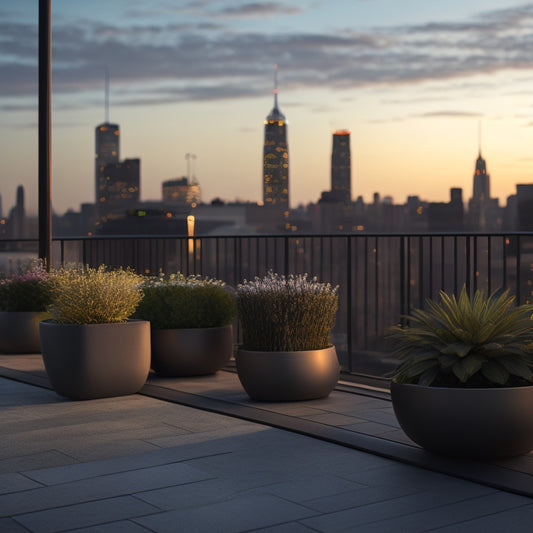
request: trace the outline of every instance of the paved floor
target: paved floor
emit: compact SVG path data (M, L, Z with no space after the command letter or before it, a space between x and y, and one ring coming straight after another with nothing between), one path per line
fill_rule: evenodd
M532 531L533 499L418 468L307 436L141 395L74 403L59 397L52 391L0 377L0 532L14 531L168 532L288 532L322 531L405 532L428 531L509 532Z

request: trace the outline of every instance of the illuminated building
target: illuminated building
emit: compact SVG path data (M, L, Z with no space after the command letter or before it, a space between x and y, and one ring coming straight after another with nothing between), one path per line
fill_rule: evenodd
M274 106L272 110L265 120L264 151L263 156L263 202L266 207L274 206L287 213L289 208L289 168L286 119L279 109L278 104L277 73L276 68L276 78L274 92Z
M95 200L98 205L100 203L106 187L104 171L105 166L109 164L119 164L119 149L120 133L118 125L106 122L95 127Z
M481 150L476 161L475 172L473 178L473 193L468 206L468 219L469 229L473 231L485 231L497 229L501 221L499 220L498 213L499 208L497 199L491 199L490 194L490 176L487 172L486 161L481 157Z
M178 203L191 205L200 203L200 187L194 180L190 183L186 177L182 177L165 181L162 185L162 190L163 202L174 203Z
M350 131L346 130L340 130L333 133L333 145L331 159L331 190L335 198L346 204L351 202L351 165L350 142Z
M135 203L139 201L140 195L140 159L137 158L133 159L126 159L119 163L111 163L104 165L101 171L102 176L99 191L99 202L98 206L100 219L105 219L114 216L123 216L125 210L129 208Z

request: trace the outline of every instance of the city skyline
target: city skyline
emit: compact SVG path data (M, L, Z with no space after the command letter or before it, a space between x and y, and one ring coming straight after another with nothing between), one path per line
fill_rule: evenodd
M187 174L185 153L197 153L196 174L206 202L216 197L254 201L262 200L262 159L264 118L272 107L272 68L279 64L280 105L289 122L291 207L317 201L322 191L330 189L331 132L348 128L352 133L352 199L362 195L368 203L375 191L401 204L412 194L430 201L448 201L451 187L462 187L466 199L472 197L472 177L478 153L478 124L482 123L481 150L491 176L491 193L504 204L506 197L516 192L516 184L533 182L533 59L533 3L515 0L453 0L428 4L419 0L262 2L229 1L185 3L115 1L105 9L62 0L52 1L53 125L53 209L59 213L94 200L94 128L104 120L104 76L107 67L111 77L109 121L121 127L121 157L142 159L141 199L160 199L162 182ZM37 167L36 102L37 2L22 0L0 8L0 23L5 37L0 46L0 136L3 146L1 194L4 210L14 203L17 184L26 187L28 213L36 211Z

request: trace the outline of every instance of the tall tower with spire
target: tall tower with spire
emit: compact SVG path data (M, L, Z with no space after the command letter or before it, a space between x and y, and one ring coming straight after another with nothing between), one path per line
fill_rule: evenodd
M265 206L272 206L278 208L288 217L289 201L289 166L287 136L287 124L285 116L281 112L278 106L278 91L277 66L275 66L274 101L274 106L272 110L265 120L264 147L263 158L263 201Z
M106 189L106 178L104 170L107 164L115 164L119 163L119 155L120 132L118 124L109 123L109 74L106 68L105 79L105 122L95 127L95 201L97 206L106 201L105 191Z

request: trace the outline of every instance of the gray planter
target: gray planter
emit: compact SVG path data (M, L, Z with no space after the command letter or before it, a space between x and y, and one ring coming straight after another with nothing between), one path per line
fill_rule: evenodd
M150 325L148 321L133 320L123 323L81 325L57 324L47 320L39 324L42 353L46 371L52 386L59 395L78 400L91 399L132 394L138 392L146 381L150 367Z
M447 455L477 458L493 458L514 456L526 453L533 449L533 386L509 388L486 388L482 389L466 388L427 387L410 384L399 384L392 382L391 387L392 402L397 419L405 433L415 442L427 450Z
M260 401L298 401L322 398L328 396L335 386L339 378L340 367L334 346L319 350L284 352L266 352L242 350L238 350L235 357L238 376L246 392L252 399Z
M151 329L152 369L160 376L169 377L192 376L213 374L225 365L231 357L233 352L233 333L232 325L222 326L223 327L184 329Z
M0 311L0 353L7 354L27 354L40 353L39 322L48 316L45 312L4 311L3 311Z

